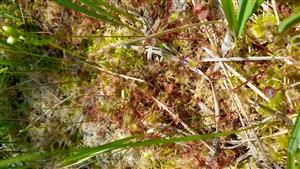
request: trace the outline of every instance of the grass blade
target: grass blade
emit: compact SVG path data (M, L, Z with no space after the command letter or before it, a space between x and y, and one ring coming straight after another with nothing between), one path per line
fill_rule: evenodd
M72 9L76 11L84 14L91 17L105 21L109 22L114 25L118 25L120 24L104 16L100 15L85 8L81 6L77 5L73 3L68 0L53 0L56 2L68 8Z
M278 27L277 31L280 33L282 32L288 28L294 25L295 24L300 22L300 11L297 12L297 13L289 17L282 21Z
M239 6L237 18L237 33L236 31L237 36L240 36L242 33L245 25L248 19L261 4L264 0L239 0Z
M18 62L7 60L0 59L0 65L11 65L18 66L25 65Z
M35 153L37 152L32 153L28 153L11 158L2 160L0 160L0 167L6 167L16 163L34 161L43 159L56 156L64 155L68 154L73 153L73 157L72 155L66 160L63 162L76 161L77 161L81 159L90 155L97 150L99 151L102 150L108 150L115 147L115 145L121 145L126 142L128 142L128 141L138 137L139 136L131 136L126 138L118 140L114 142L103 145L91 150L90 148L86 148L78 150L63 150L50 152L46 152L40 153L41 152Z
M238 26L237 23L235 11L234 6L232 2L232 0L221 0L222 9L223 9L225 16L227 20L229 29L235 34L236 37L237 33L237 29L238 31L237 26Z
M263 123L242 129L229 131L228 132L212 133L200 135L196 135L183 137L171 138L159 138L148 140L129 142L134 139L141 138L141 135L137 135L118 140L110 143L95 147L90 148L86 148L74 150L63 150L48 152L42 152L28 153L14 157L2 160L0 160L0 167L6 167L12 165L16 163L25 162L35 161L56 156L67 156L61 164L68 165L73 165L93 157L98 154L117 149L126 148L130 148L144 146L164 144L167 144L179 142L185 142L202 140L215 138L218 137L227 136L258 127L267 124L267 123Z
M2 168L7 167L13 164L23 162L27 162L31 161L40 160L49 157L57 155L62 153L62 151L59 152L57 151L53 152L49 152L41 153L40 152L36 153L28 153L11 158L3 160L0 160L0 167Z
M290 169L295 168L292 166L296 165L294 163L294 159L297 154L298 147L300 139L300 134L299 136L300 130L300 109L298 109L297 114L298 114L295 125L293 129L291 137L289 138L288 147L288 168ZM300 160L299 162L298 160L298 166L299 164Z
M135 32L140 32L136 30L125 24L121 22L120 22L118 18L110 14L101 8L96 6L92 1L88 0L80 0L80 2L81 2L92 9L96 10L99 13L94 12L76 4L68 0L53 0L57 3L62 5L66 7L74 10L77 12L79 12L91 17L107 22L115 26L122 26L127 28Z
M120 24L124 24L119 21L118 20L120 19L110 14L103 9L94 4L91 0L81 0L79 1L92 9L96 11L101 15L104 17L106 17L107 20L112 20L117 23Z
M77 151L77 154L73 154L65 159L63 162L63 164L70 166L89 159L93 157L98 154L100 154L108 151L113 150L124 148L129 148L145 146L164 144L167 144L181 142L186 142L203 140L210 139L218 137L227 136L254 128L266 124L265 123L258 125L238 130L228 131L229 132L212 133L200 135L187 136L183 137L171 138L158 138L149 140L139 141L127 143L117 141L117 142L110 143L96 147L88 148L83 149L81 153L81 150Z
M123 139L122 139L109 143L97 147L91 148L85 148L77 150L72 152L72 155L71 155L62 162L65 164L69 164L75 161L83 161L92 157L97 153L97 154L102 153L106 151L108 151L116 147L117 146L123 145L125 143L133 139L139 137L137 136L129 136L131 137L127 137ZM73 163L72 165L74 165Z
M114 12L121 14L127 17L136 21L141 22L138 20L133 16L119 8L117 8L102 0L91 0L95 3L98 3L109 9Z

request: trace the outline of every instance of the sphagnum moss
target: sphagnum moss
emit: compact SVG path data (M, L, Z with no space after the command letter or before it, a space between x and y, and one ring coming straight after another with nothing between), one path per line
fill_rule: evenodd
M213 1L194 3L184 3L184 8L175 8L173 4L181 4L176 1L147 2L109 1L89 1L57 1L85 14L80 14L70 10L59 10L64 8L51 2L12 3L4 2L0 6L7 11L5 15L0 15L4 20L3 25L12 26L17 32L4 29L1 33L1 43L4 47L1 58L1 86L3 86L0 104L7 110L0 116L0 120L9 120L2 124L0 133L3 137L1 150L11 152L1 157L0 165L8 167L19 166L50 168L56 168L62 164L72 167L80 166L110 168L123 167L142 168L213 168L232 167L234 162L238 168L249 166L262 167L283 167L287 165L287 147L289 143L289 168L293 165L297 149L293 141L297 139L297 125L288 144L288 138L291 127L291 122L299 105L299 90L297 84L299 76L297 63L299 59L291 60L292 64L281 61L259 61L227 62L225 68L231 67L236 73L226 70L219 61L202 63L201 59L213 55L207 51L215 52L214 57L220 52L216 50L222 43L226 28L222 21L218 21L222 15L221 9L212 8ZM258 8L261 1L257 1L257 7L242 0L230 10L225 8L227 2L222 1L229 29L233 32L236 38L226 55L220 57L247 57L264 55L297 56L299 48L290 47L290 37L297 33L297 29L291 28L280 34L276 32L277 24L272 10L264 6L273 6L264 2L263 8ZM170 60L165 56L161 62L147 60L147 50L136 51L123 44L139 46L141 48L152 46L168 51L174 58ZM214 146L218 152L212 156L209 151L200 144L199 139L205 139L208 146ZM138 78L144 82L132 81L124 76ZM201 134L187 137L191 130ZM220 112L217 118L215 110L217 102ZM205 14L199 24L199 12ZM88 18L84 15L95 17L103 21ZM95 66L107 71L98 72ZM211 84L202 79L209 77ZM49 11L42 10L47 4ZM131 135L137 137L121 139ZM128 13L124 10L119 7L126 7ZM9 37L12 45L6 42ZM246 78L244 82L240 81L241 77ZM219 97L216 101L213 92ZM245 127L244 131L235 131ZM229 18L230 12L235 17ZM8 157L18 155L15 159ZM246 10L235 10L236 7ZM268 97L262 100L261 95ZM235 21L241 25L233 25ZM253 84L249 90L249 83ZM276 1L280 6L282 2Z

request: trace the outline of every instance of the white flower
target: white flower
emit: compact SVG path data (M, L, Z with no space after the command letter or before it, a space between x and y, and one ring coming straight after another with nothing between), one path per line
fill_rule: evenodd
M7 43L12 44L16 43L18 39L18 38L11 36L10 35L7 39Z

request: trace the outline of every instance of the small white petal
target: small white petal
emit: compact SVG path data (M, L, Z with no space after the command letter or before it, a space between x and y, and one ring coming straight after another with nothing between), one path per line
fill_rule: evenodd
M16 43L17 42L17 38L10 36L7 38L7 43L12 44Z
M5 25L3 25L2 28L4 31L8 31L9 27Z

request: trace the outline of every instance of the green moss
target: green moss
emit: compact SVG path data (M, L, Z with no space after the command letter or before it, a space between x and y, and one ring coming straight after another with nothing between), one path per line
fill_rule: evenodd
M260 107L258 110L259 113L264 116L273 115L276 111L280 110L278 111L283 111L284 109L284 96L282 92L277 92L273 98L270 98L270 102L268 103L262 103L263 106L266 106L264 107ZM270 109L272 110L269 110Z

